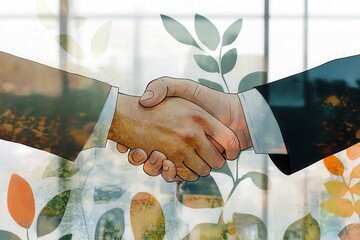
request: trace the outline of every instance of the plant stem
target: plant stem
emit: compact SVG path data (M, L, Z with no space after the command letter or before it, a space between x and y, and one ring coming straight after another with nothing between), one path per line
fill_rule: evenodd
M28 240L29 240L29 236L28 229L26 229L27 239Z
M350 188L351 179L350 179L348 184L347 184L343 175L341 175L343 181L348 188L349 190ZM352 199L354 205L355 203L355 201L353 193L350 191L350 192Z
M235 183L234 184L234 185L226 201L227 202L230 198L236 189L238 184L242 181L247 178L244 174L241 178L237 179Z

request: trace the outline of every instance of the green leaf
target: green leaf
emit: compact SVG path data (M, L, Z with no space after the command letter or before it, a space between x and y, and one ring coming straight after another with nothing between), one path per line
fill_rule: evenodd
M208 72L213 73L218 72L219 74L219 67L217 62L212 56L206 55L201 55L198 54L194 55L194 58L199 67L203 70Z
M212 172L223 173L231 177L232 177L232 173L227 162L226 161L222 168L218 169L213 169Z
M359 238L360 234L360 224L358 223L354 223L346 226L342 229L338 235L341 240L355 240Z
M70 190L67 190L57 195L49 201L46 205L41 211L38 218L37 223L37 236L40 237L48 234L55 230L58 226L62 220L64 214L70 197Z
M262 173L258 172L249 172L242 177L243 179L248 178L250 178L257 187L263 190L268 190L269 188L269 181L268 176Z
M72 238L72 234L68 234L66 235L65 235L58 240L71 240Z
M217 185L211 175L207 175L209 176L199 178L196 182L185 182L179 186L179 191L177 191L177 197L180 202L184 205L191 208L215 208L222 207L224 204L221 194Z
M92 53L94 57L100 57L105 51L107 47L109 42L112 24L112 21L107 21L109 22L104 23L96 32L93 38L92 37L91 45Z
M167 32L175 39L181 43L188 45L190 45L195 47L201 49L189 32L183 25L176 20L168 16L164 15L161 14L161 18L164 26Z
M94 193L94 197L93 195L94 202L103 203L108 203L115 200L120 198L126 191L117 185L107 185L109 186L104 186L99 188L95 188Z
M223 35L222 46L230 45L231 44L235 41L239 34L242 26L242 19L239 19L234 22L234 23L230 25L224 33Z
M246 91L252 88L263 84L266 83L267 79L267 73L265 72L260 71L258 72L254 72L247 75L241 80L238 87L238 91L239 93L245 91Z
M301 219L291 224L287 229L283 237L283 240L289 240L294 239L295 235L297 239L307 239L316 240L320 239L320 227L317 221L313 218L311 214L308 214L308 215Z
M223 87L219 84L215 82L209 81L211 80L202 79L198 79L198 82L203 85L218 91L223 92L224 92L224 91Z
M47 5L44 0L37 0L37 2L36 4L38 17L43 26L48 29L55 29L58 25L58 21L57 17L54 13Z
M118 208L114 208L104 213L99 219L96 226L95 235L94 239L96 240L111 239L122 239L123 234L125 230L125 222L124 213L122 209Z
M222 56L221 63L221 71L223 75L231 71L234 67L237 61L237 52L236 48L233 48L228 51Z
M204 17L198 14L195 14L195 27L196 33L201 42L208 48L213 51L216 50L216 49L220 42L220 35L216 27L211 21Z
M69 35L65 34L61 34L58 38L58 42L62 49L68 53L69 54L77 58L83 58L85 54L84 53L79 44Z
M50 162L48 166L46 168L42 176L44 178L50 177L54 177L67 178L72 176L76 174L79 170L78 166L74 163L70 161L65 159L61 159L60 161L55 160Z
M228 229L233 229L233 233L235 230L235 235L237 236L241 236L241 239L254 239L254 235L257 236L256 239L261 240L267 240L268 238L267 239L268 234L266 226L263 221L259 218L253 215L240 213L234 213L233 216L233 222L228 224ZM251 229L251 231L248 230Z
M22 239L15 234L11 232L3 230L0 230L0 239L3 240L20 240Z

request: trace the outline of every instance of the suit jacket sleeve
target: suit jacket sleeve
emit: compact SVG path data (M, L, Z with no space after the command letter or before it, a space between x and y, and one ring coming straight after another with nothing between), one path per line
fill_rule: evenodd
M288 155L278 154L270 154L270 157L280 170L286 174L290 174L302 169L325 157L338 152L351 146L360 141L360 56L358 55L332 61L309 70L256 88L266 100L270 107L275 117L281 131L286 147Z
M50 152L67 159L74 160L83 148L90 136L102 110L110 90L111 86L105 83L49 67L5 53L0 52L0 138L6 140L27 145L32 147Z

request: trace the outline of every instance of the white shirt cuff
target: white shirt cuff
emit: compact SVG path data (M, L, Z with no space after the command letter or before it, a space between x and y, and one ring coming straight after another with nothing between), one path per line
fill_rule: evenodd
M241 102L250 134L254 149L256 153L269 154L287 154L285 145L279 126L271 109L261 94L255 89L252 89L238 94Z
M115 111L117 100L118 92L118 88L114 87L112 87L110 91L108 96L101 113L96 124L92 133L84 147L84 149L86 149L96 147L105 147L108 135L113 118Z

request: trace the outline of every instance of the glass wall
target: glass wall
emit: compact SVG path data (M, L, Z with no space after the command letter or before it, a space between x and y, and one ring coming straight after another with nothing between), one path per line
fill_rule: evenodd
M108 140L105 148L94 148L83 150L74 162L22 145L1 140L0 189L0 233L1 239L61 239L285 239L337 239L338 235L343 239L359 231L359 204L358 177L349 177L360 162L359 146L335 155L344 169L342 176L331 173L321 160L307 168L289 176L282 174L266 154L256 154L252 149L242 152L238 160L228 161L221 171L216 171L194 183L179 182L167 183L160 176L152 177L145 174L142 168L128 164L127 155L117 151L115 142ZM233 93L243 88L241 81L255 75L259 83L272 82L314 67L334 59L359 54L360 5L355 1L315 1L311 0L275 1L266 0L178 1L153 0L119 1L14 0L10 1L0 0L0 43L1 51L50 66L103 81L117 87L119 91L131 95L141 95L150 80L163 76L187 78ZM227 28L235 22L240 26L239 34L231 44L217 46L213 49L200 41L196 31L196 18L205 17L213 23L221 39ZM197 55L210 55L217 65L228 51L233 54L230 71L213 71L195 60ZM185 28L199 45L184 44L173 36L181 36L179 28L172 31L167 28L165 18L173 18ZM16 197L25 210L17 216L8 200L16 191ZM297 94L304 94L304 85L296 86ZM4 90L10 83L1 83ZM285 99L293 97L284 92ZM330 199L338 199L329 204ZM52 85L46 87L51 91Z

